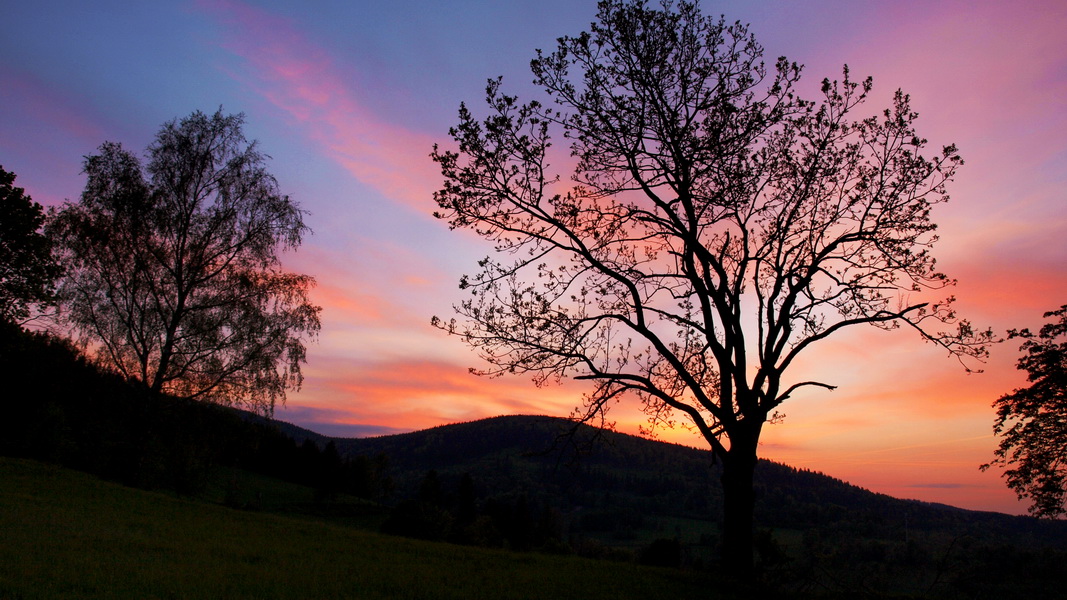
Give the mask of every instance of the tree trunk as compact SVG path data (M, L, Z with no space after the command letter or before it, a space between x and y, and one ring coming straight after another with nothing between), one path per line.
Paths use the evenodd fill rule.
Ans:
M752 573L754 568L753 525L755 495L753 487L754 470L757 462L756 449L757 435L752 441L731 439L731 449L723 461L723 471L721 477L724 501L722 549L722 563L729 573L743 577Z

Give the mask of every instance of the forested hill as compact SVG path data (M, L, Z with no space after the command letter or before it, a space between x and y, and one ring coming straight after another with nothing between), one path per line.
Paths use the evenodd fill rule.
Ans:
M616 524L620 530L638 523L652 527L681 520L716 524L721 517L722 501L718 465L712 463L711 452L585 426L575 428L568 420L538 416L507 416L438 427L405 434L359 439L332 439L343 456L387 456L398 496L415 497L431 470L445 490L457 490L465 475L472 479L480 497L524 497L531 503L568 513L600 514L604 522ZM992 540L1003 539L1024 540L1067 548L1067 523L975 511L877 494L823 474L762 460L756 472L758 527L903 540L919 531Z

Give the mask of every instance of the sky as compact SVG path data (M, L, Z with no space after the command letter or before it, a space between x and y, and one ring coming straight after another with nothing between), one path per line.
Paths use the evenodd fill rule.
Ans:
M318 279L312 299L323 307L321 336L309 348L304 384L275 415L324 434L350 436L387 434L505 414L569 415L585 388L572 382L538 388L524 377L483 379L467 372L481 364L475 352L430 326L431 316L452 317L460 277L493 250L485 242L434 219L432 194L443 182L429 155L434 143L446 144L461 101L481 115L485 80L502 75L506 92L536 98L528 65L537 48L552 50L558 37L585 31L597 12L593 0L436 0L68 2L6 2L0 48L0 163L35 200L49 207L77 199L85 183L81 161L106 140L143 152L163 123L195 111L245 113L245 135L257 141L282 189L310 213L306 222L314 232L284 265ZM941 238L934 252L943 271L960 282L954 291L960 314L1003 335L1008 328L1040 328L1043 313L1067 303L1067 43L1067 4L1054 1L773 2L769 1L701 2L704 12L750 24L769 61L781 55L805 65L806 85L839 76L845 63L855 77L874 76L872 114L885 107L897 87L911 95L920 132L934 147L955 142L966 162L949 188L952 201L934 210ZM1021 515L1027 509L1004 484L999 471L979 472L994 450L992 401L1027 382L1016 366L1018 343L999 344L977 375L912 333L869 329L848 331L812 349L793 374L838 385L838 390L808 389L783 404L784 422L765 427L759 456L823 473L893 496ZM625 400L609 415L621 432L637 433L643 417ZM682 428L657 432L662 440L706 447L696 434Z

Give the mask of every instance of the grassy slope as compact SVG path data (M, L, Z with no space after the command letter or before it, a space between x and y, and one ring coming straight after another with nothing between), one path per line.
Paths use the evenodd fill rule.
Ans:
M30 461L0 458L0 598L578 598L671 598L716 597L707 579L699 575L563 557L489 551L389 537L316 521L247 512L127 488L80 473Z

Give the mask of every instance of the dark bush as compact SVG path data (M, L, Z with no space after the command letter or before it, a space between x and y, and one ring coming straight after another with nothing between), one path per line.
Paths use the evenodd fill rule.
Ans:
M657 539L652 542L640 552L639 558L639 562L644 565L661 567L678 568L682 565L682 545L678 539L670 539L663 538Z

